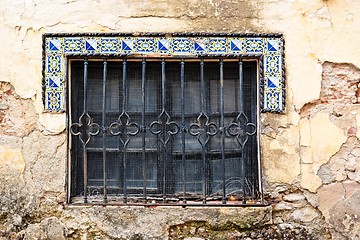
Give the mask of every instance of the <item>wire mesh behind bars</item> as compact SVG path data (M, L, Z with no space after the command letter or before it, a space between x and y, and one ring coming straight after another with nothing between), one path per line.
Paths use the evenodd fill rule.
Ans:
M239 59L226 60L218 59L194 59L190 60L174 59L169 60L159 59L123 59L119 61L86 61L74 60L71 64L70 120L71 150L71 193L73 202L144 204L207 204L250 203L254 200L259 199L257 119L257 77L256 62L243 62Z

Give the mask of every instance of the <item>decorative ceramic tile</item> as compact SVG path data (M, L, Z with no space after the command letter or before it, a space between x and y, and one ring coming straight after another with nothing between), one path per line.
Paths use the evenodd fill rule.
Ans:
M249 53L262 53L264 48L264 45L263 38L247 38L246 41L246 52Z
M119 38L101 38L100 40L101 48L101 52L104 53L118 53L119 51L119 46L120 42Z
M278 39L271 38L273 39L267 39L267 46L266 44L267 53L272 54L270 53L275 53L279 54L280 46L280 40Z
M55 111L59 112L59 111L63 110L64 106L63 90L61 90L47 89L45 97L45 108L46 110L55 112Z
M99 52L98 47L98 38L86 38L85 41L85 52L88 53L92 53Z
M83 51L84 47L84 43L83 40L85 39L78 37L72 37L68 38L65 38L64 41L63 46L64 44L63 51L66 53L80 53Z
M281 70L281 56L277 55L266 55L264 61L265 59L264 67L265 65L265 75L279 75Z
M173 53L190 53L190 52L192 49L191 43L189 39L187 38L173 38L171 46L172 46L172 49Z
M62 71L63 58L62 55L58 54L49 54L46 61L46 69L47 73L61 73Z
M155 39L153 38L147 37L149 38L137 38L135 44L135 46L136 52L143 53L152 53L154 52L156 47L155 44Z
M159 38L157 44L157 48L159 53L170 53L170 40L167 38Z
M275 89L273 88L277 89L282 86L280 84L280 82L281 84L280 79L279 77L274 77L268 76L270 77L265 77L266 81L266 87L271 89Z
M230 53L240 53L244 51L244 46L243 48L244 43L244 39L238 38L232 38L234 39L230 39L229 44L230 49Z
M127 53L132 52L134 47L134 39L132 38L123 38L121 42L121 46L122 52Z
M194 44L193 49L194 47L194 53L198 54L202 54L206 52L207 51L208 39L206 38L195 38L193 42Z
M62 39L60 38L50 38L49 40L48 38L46 45L47 43L47 49L46 49L48 53L60 53L62 49Z
M121 34L48 34L44 35L43 44L44 52L43 85L45 89L44 96L45 109L50 112L60 112L65 110L64 95L64 83L67 70L65 66L67 58L73 55L87 57L100 56L102 55L115 57L119 55L127 55L129 56L139 54L146 57L147 54L155 54L159 57L168 57L172 55L179 57L183 55L187 57L217 56L227 54L234 56L263 59L263 70L260 78L263 78L262 93L263 111L267 111L280 112L284 110L284 103L283 98L285 94L284 83L283 60L283 41L282 36L278 34L270 35L228 35L216 36L216 34L212 35L201 35L171 36L171 34L159 34L155 36L149 36L143 35L139 36L131 35L122 36Z
M264 107L267 109L271 109L274 111L281 111L282 109L282 93L279 91L266 91L265 96L264 103Z
M225 38L210 38L208 42L208 52L211 53L226 53L227 49L227 39Z
M55 89L59 88L63 86L63 78L61 76L57 75L48 75L46 78L46 88L49 89Z

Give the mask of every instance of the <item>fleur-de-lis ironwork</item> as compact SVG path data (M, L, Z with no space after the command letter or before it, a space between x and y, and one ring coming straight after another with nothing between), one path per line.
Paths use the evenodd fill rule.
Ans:
M121 143L125 146L129 141L130 140L129 136L133 136L137 135L140 131L140 125L135 122L131 122L131 119L127 112L122 112L119 116L116 122L113 122L109 127L109 131L111 135L116 136L120 135L120 139Z
M232 136L236 137L237 141L240 145L242 149L243 149L248 140L248 138L256 133L256 125L253 123L249 122L248 118L245 114L241 112L237 116L233 121L234 122L230 123L227 129L228 134Z
M158 140L165 146L168 143L172 135L176 135L180 130L180 126L175 121L171 121L171 117L170 116L166 111L162 111L158 117L158 121L153 121L150 125L150 132L155 135L159 135L163 136Z
M79 118L78 122L76 123L71 124L70 129L70 133L75 136L79 136L80 141L86 146L89 142L92 136L97 136L100 132L101 128L98 123L93 123L93 120L88 113L84 112Z
M211 122L210 121L209 117L204 113L200 113L200 114L197 118L196 122L190 124L189 129L189 134L197 137L199 143L204 147L209 142L210 138L218 133L218 127L215 123Z

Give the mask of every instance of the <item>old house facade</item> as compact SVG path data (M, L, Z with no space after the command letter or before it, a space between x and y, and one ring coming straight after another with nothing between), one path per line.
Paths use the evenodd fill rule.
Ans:
M358 47L360 32L360 3L356 0L277 0L247 0L111 1L14 0L1 2L0 117L0 239L360 239L360 107L360 51Z

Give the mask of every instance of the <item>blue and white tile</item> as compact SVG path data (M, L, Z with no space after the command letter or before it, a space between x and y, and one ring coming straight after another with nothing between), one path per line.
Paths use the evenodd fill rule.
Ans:
M46 89L45 106L46 110L54 112L59 112L64 110L63 103L64 105L64 102L63 91L59 91L55 89Z
M59 54L49 54L46 58L46 69L47 73L62 73L63 71L63 56Z
M46 52L49 53L61 53L62 51L62 38L48 38L50 39L46 39Z
M227 51L227 39L225 38L210 38L208 42L208 48L207 48L209 53L226 53Z
M264 70L265 75L277 75L281 73L281 56L279 55L266 55L264 61L265 61L264 64L265 69Z
M267 38L266 53L271 54L279 54L280 52L280 39L278 38L269 38L268 40Z
M268 76L264 78L267 80L266 81L265 84L265 88L274 89L279 89L281 86L281 80L279 76Z
M201 54L206 53L207 50L208 38L194 38L193 41L194 45L193 46L195 55L196 54Z
M156 39L148 37L150 38L137 38L135 42L135 48L137 53L154 53L156 48L155 45L155 40Z
M121 41L121 51L122 53L126 53L133 52L134 50L134 38L128 37L124 38L122 38Z
M263 53L264 47L264 43L263 38L246 38L245 43L246 41L246 53L259 53L259 54Z
M100 49L101 53L118 53L120 48L119 47L120 43L120 39L116 37L104 37L100 39L100 43L101 47Z
M282 95L281 91L276 91L266 90L265 93L264 98L265 96L264 103L264 110L271 111L282 111Z
M64 52L67 53L82 53L85 48L84 39L79 37L66 37L68 38L64 38L63 47Z
M191 53L192 47L191 42L189 38L173 38L171 44L172 52L175 54L189 54Z
M242 53L244 50L244 39L242 38L232 38L230 39L229 40L229 53L231 54L235 54Z
M170 48L171 43L170 39L166 38L159 38L157 42L157 52L166 54L170 54L171 53Z
M46 87L49 88L54 89L58 89L63 87L63 77L60 75L52 75L50 74L46 76Z
M99 44L99 40L98 38L94 38L90 37L91 38L87 38L83 39L85 40L85 52L88 53L94 53L99 52L98 46Z

